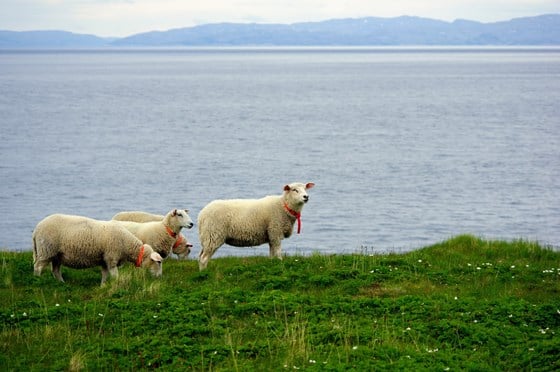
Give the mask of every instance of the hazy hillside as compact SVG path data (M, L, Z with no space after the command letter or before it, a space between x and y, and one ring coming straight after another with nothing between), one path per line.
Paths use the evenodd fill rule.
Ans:
M59 47L63 48L68 47L97 47L106 46L115 39L106 39L91 35L79 34L63 31L27 31L23 32L7 31L0 30L0 48L55 48Z
M0 47L9 48L42 47L47 48L62 47L149 46L249 46L253 45L274 46L346 46L421 45L560 45L560 13L533 17L518 18L508 21L489 23L461 20L449 22L425 18L405 16L393 18L382 18L372 17L356 19L339 19L316 22L285 24L250 24L228 23L210 24L164 31L155 31L137 34L119 39L110 39L61 31L32 31L24 32L0 31Z
M115 41L114 45L160 46L165 45L530 45L560 45L560 15L544 15L539 17L521 18L504 22L488 23L460 20L451 23L432 19L405 16L394 18L380 18L342 19L308 23L297 23L289 25L275 24L237 24L231 23L211 24L187 28L176 29L163 32L150 32L135 35Z

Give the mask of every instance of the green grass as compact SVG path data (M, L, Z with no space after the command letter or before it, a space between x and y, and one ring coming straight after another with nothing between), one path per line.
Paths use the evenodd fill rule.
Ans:
M146 272L129 264L120 269L120 278L100 287L100 269L74 270L62 267L66 283L58 283L46 269L42 277L34 277L31 253L0 252L0 365L3 370L141 370L145 369L235 371L260 370L405 370L454 371L524 370L547 371L560 370L560 253L527 241L488 241L466 235L406 254L374 255L370 254L289 256L282 261L265 257L232 257L212 259L206 272L199 273L196 261L165 261L163 279L154 279Z

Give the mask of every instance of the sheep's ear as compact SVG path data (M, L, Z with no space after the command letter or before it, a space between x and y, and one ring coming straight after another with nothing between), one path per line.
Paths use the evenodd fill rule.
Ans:
M306 184L306 189L310 189L314 187L315 185L315 184L311 182Z
M173 216L176 216L177 214L177 209L174 209L173 214Z
M285 185L283 190L286 191L290 191L290 186L289 185Z
M151 258L153 261L161 263L163 259L162 258L157 252L152 252L150 256L150 260Z

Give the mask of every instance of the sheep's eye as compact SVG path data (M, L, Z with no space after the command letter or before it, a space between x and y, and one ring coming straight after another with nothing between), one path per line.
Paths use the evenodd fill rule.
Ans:
M299 193L299 190L295 189L293 191L297 193Z

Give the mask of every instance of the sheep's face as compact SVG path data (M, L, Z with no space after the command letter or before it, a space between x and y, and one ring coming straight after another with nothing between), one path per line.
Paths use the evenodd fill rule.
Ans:
M187 228L188 229L193 228L194 224L192 220L188 214L188 210L186 209L180 210L182 209L178 209L174 210L173 215L176 216L180 226L183 228Z
M150 255L149 259L145 259L143 262L142 266L148 268L154 277L161 277L162 275L162 262L163 260L161 256L156 252L152 252Z
M309 199L309 194L308 196L307 190L314 187L314 183L309 183L305 184L301 183L292 183L284 187L284 194L287 203L291 206L296 207L300 207L307 203Z
M178 239L174 245L172 249L174 254L175 254L181 259L186 259L190 253L191 252L192 244L187 241L185 237L181 234Z

